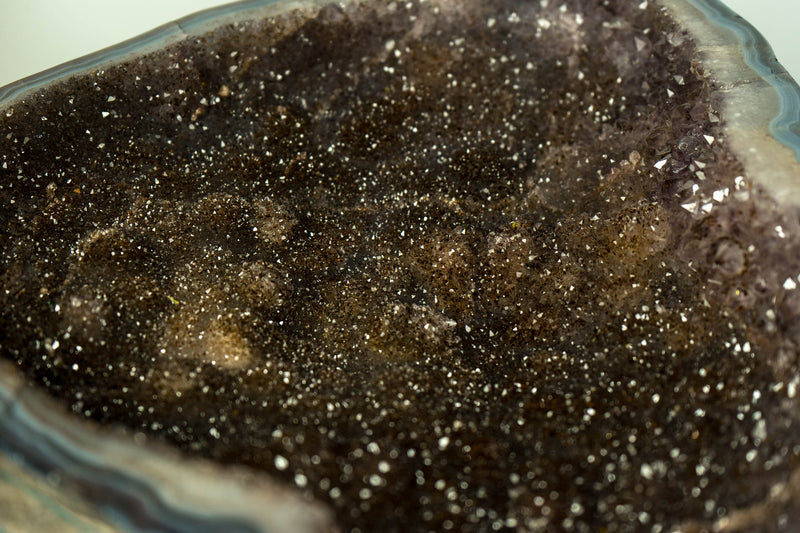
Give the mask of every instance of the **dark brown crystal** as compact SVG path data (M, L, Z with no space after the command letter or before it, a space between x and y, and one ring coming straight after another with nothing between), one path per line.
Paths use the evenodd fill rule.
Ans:
M2 225L1 353L81 416L148 432L190 453L261 470L330 505L343 531L491 530L664 531L686 521L710 521L757 501L798 462L795 393L798 296L780 285L799 268L770 254L787 242L771 226L794 227L796 219L776 219L725 144L716 102L689 40L648 2L542 2L330 5L308 20L289 16L230 25L146 56L43 88L14 105L0 123L0 194Z

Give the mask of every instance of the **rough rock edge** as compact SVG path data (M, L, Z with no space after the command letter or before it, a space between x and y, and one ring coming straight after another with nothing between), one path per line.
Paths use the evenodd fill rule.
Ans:
M758 32L742 19L728 19L728 9L714 0L656 0L681 27L687 29L699 52L706 73L715 84L723 105L721 111L726 120L724 128L731 148L741 160L747 174L783 206L800 207L800 145L791 147L778 141L771 126L776 122L782 123L781 128L797 130L796 117L800 89L772 55L768 44ZM744 43L734 31L734 27L750 42ZM760 68L770 73L766 78L753 68ZM762 63L763 57L771 57L771 64ZM746 58L754 63L747 65ZM789 132L796 138L798 134Z
M304 499L296 493L244 468L220 466L210 461L182 456L177 451L121 428L99 428L95 423L75 418L53 399L26 385L12 364L0 360L0 459L24 456L23 471L45 476L39 488L44 494L58 486L66 489L66 497L59 503L88 522L102 524L107 517L87 515L85 499L90 499L94 508L121 505L129 509L138 508L139 512L131 515L143 523L105 523L128 530L174 530L176 520L195 531L257 531L310 533L334 531L332 516L322 504ZM13 484L29 484L35 478L13 478ZM30 527L30 522L26 524L2 524L6 526ZM142 479L152 480L142 487ZM43 429L58 427L58 432ZM16 505L10 501L4 501L4 505ZM98 471L108 472L100 478ZM54 510L46 507L41 512Z
M702 8L717 10L716 0L656 0L681 27L687 29L697 48L710 81L716 85L716 92L722 103L721 115L725 117L723 127L732 150L739 156L748 176L775 201L778 207L789 210L800 206L800 163L791 147L782 144L774 137L770 127L775 119L786 120L785 114L791 113L791 105L782 100L786 97L767 79L763 78L744 61L748 46L770 51L769 47L757 31L744 21L730 20L733 25L743 25L755 42L745 44L732 30L717 25ZM720 532L789 532L800 531L800 468L795 468L786 483L775 485L763 501L747 508L736 510L712 523L684 523L673 530L683 533ZM796 85L778 63L769 66L775 77L796 89ZM761 96L755 99L747 95L757 90Z

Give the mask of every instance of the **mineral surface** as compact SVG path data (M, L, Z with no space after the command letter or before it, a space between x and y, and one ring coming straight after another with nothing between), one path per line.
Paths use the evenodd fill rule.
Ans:
M708 523L757 504L788 476L800 458L796 391L800 257L796 215L779 212L749 181L725 142L718 104L690 40L653 4L624 1L489 1L458 3L443 1L331 5L312 12L235 23L150 54L51 85L7 107L0 118L0 352L77 415L146 432L190 453L262 471L333 508L339 528L348 531L666 531L681 524ZM784 512L764 527L783 527L791 517Z

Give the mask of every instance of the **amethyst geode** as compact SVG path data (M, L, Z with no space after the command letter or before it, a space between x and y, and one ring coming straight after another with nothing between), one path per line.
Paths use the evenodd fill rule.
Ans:
M797 213L754 177L730 142L724 91L694 40L657 1L501 1L435 2L330 4L237 19L132 58L120 59L19 94L2 105L0 127L0 201L2 205L0 351L25 377L79 417L126 427L157 447L165 444L221 465L236 465L323 510L313 528L353 531L660 531L716 528L790 530L799 516L791 498L800 450L797 343L800 339L800 237ZM185 521L143 515L125 498L117 499L129 527L190 528Z

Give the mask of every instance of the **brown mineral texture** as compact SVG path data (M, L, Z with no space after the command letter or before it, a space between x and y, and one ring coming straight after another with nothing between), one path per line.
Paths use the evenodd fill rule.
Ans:
M761 503L772 487L788 480L800 457L797 362L800 256L797 214L776 212L726 147L718 107L690 40L647 1L512 1L331 4L304 20L292 15L233 24L151 54L57 83L23 98L0 118L0 280L0 353L80 416L148 433L192 454L261 471L330 506L342 531L667 531L683 523L705 524ZM775 528L785 527L788 515L773 514Z

